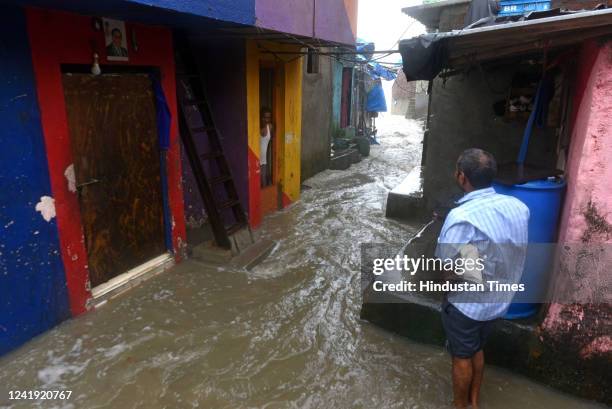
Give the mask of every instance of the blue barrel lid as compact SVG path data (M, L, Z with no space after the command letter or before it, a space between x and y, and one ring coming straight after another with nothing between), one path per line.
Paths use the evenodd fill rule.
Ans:
M556 189L561 189L565 187L566 183L563 179L552 178L550 179L544 179L531 181L521 184L513 185L512 188L535 190ZM509 188L511 186L503 186Z

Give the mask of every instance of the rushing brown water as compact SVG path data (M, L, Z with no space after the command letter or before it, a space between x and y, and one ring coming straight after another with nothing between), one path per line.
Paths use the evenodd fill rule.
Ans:
M174 269L152 279L96 311L67 322L0 360L0 390L72 390L70 401L10 402L0 395L0 407L17 408L343 408L447 408L451 393L449 357L439 348L421 345L380 330L359 318L359 243L367 242L403 243L418 228L383 218L382 204L387 192L419 161L421 133L418 125L398 118L386 124L402 133L385 132L369 158L345 171L327 171L306 182L312 189L305 190L300 202L266 219L260 233L279 242L272 255L251 272L212 269L192 260L181 264ZM538 408L573 409L599 406L564 395L503 370L487 367L482 395L483 408Z

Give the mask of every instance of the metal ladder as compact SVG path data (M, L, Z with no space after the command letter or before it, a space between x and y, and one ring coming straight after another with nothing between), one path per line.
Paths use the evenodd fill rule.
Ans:
M176 78L179 115L179 126L181 139L200 193L217 246L228 249L232 248L230 237L244 228L248 228L252 240L252 236L246 215L241 205L230 169L223 151L221 142L200 76L197 64L190 49L186 38L180 38L175 43L177 70ZM205 153L199 155L196 143L197 138L208 146Z

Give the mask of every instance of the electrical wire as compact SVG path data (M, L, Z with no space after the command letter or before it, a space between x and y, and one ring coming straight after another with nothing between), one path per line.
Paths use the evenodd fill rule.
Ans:
M387 49L392 49L397 45L399 44L403 37L406 33L417 21L418 20L414 20L410 22L406 28L402 33L395 43L390 47Z

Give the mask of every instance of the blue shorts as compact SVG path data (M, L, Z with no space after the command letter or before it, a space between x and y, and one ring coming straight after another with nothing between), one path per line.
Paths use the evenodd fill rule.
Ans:
M479 321L471 319L465 315L449 302L445 300L442 306L442 323L447 337L449 352L454 357L467 359L475 355L478 351L482 350L493 325L494 321Z

